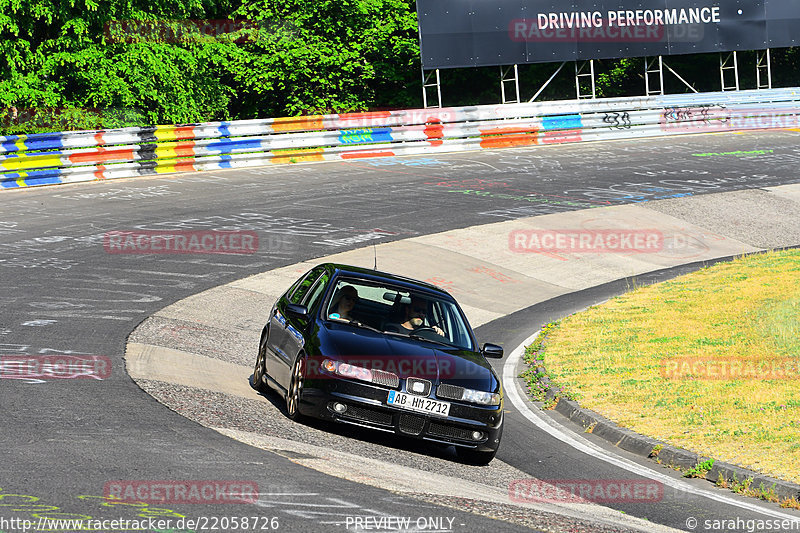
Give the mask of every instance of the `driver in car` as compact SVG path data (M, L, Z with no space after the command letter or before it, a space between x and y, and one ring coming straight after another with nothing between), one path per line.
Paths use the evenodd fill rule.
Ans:
M426 327L425 320L427 313L427 301L416 296L411 296L411 302L404 307L405 320L399 324L403 328L409 333L417 329ZM444 337L444 331L436 325L429 327L439 335Z

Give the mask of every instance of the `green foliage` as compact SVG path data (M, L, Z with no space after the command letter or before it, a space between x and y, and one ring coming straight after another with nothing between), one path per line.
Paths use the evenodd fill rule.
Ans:
M711 470L715 461L714 459L710 459L700 463L684 472L683 477L700 478L705 478L706 474Z
M656 445L655 445L651 451L649 455L649 457L653 457L657 458L661 450L663 449L664 445L660 443Z
M637 90L642 91L643 79L642 73L643 69L643 59L624 58L617 60L609 60L602 62L605 70L600 72L596 77L596 91L598 97L608 97L619 96L627 94L636 94Z
M148 122L164 121L179 122L225 116L231 88L223 85L208 58L215 57L226 44L214 41L206 43L156 42L146 39L141 42L124 42L107 31L113 21L143 20L206 17L210 14L198 1L157 2L115 1L100 3L89 0L35 0L24 2L17 0L0 0L0 35L0 106L17 108L22 113L42 115L42 108L80 109L97 108L141 108Z
M416 16L413 0L329 0L314 2L262 0L247 4L205 0L106 0L0 0L0 109L0 127L5 133L94 126L99 113L103 127L131 123L176 123L288 115L320 111L336 112L361 110L378 105L402 107L412 106L418 98L419 74ZM191 31L190 20L215 21L216 32ZM226 19L246 23L224 31L216 21ZM27 124L21 117L39 116ZM129 118L121 110L136 110ZM11 107L16 108L17 118L11 116Z
M326 0L314 2L261 0L236 11L233 16L289 29L282 35L257 41L253 52L242 58L243 67L231 71L240 89L235 107L242 115L252 115L254 110L267 110L267 114L303 114L319 112L341 112L361 110L377 105L403 107L411 104L418 96L411 97L408 87L415 84L419 73L416 17L412 2L405 0Z
M558 329L561 321L555 321L544 325L532 344L526 347L523 359L530 367L519 375L526 383L529 396L534 400L546 402L544 407L549 409L555 406L559 398L574 400L580 398L577 393L567 391L562 387L552 381L544 365L544 360L548 336ZM556 395L551 401L547 402L548 389Z
M0 134L162 123L178 123L420 106L421 89L417 21L414 0L104 0L0 0ZM500 93L498 67L474 69L453 69L442 72L444 105L496 104ZM642 94L644 90L642 58L597 61L597 94L602 97ZM699 90L719 90L717 77L707 75L718 68L717 53L668 58L668 62ZM797 49L774 50L773 58L776 86L795 85L800 56ZM556 64L520 65L519 75L521 97L529 97L555 72ZM576 98L572 65L565 67L538 99L542 100ZM752 78L754 56L741 55L742 86L752 86ZM687 88L671 75L665 75L667 93L686 92ZM217 33L192 30L191 21L214 21ZM219 20L241 23L221 31Z

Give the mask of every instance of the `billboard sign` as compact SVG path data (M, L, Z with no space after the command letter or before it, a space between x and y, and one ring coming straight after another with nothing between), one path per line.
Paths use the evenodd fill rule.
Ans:
M620 0L613 1L575 0L566 4L556 0L417 0L423 69L470 67L595 59L720 52L797 46L800 42L800 2L793 0Z

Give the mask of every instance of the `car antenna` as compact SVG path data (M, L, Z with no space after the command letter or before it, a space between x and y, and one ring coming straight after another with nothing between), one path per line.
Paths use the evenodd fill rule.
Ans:
M377 257L376 244L373 244L374 258L374 270L377 271Z

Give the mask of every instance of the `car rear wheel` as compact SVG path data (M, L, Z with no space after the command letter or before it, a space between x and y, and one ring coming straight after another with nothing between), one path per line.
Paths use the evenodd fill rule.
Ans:
M301 415L299 411L299 404L302 398L304 381L305 359L300 354L293 367L290 382L286 397L286 403L287 413L289 418L296 421L300 419Z
M266 373L265 365L266 351L266 344L264 341L260 346L254 368L253 374L252 387L256 390L263 393L267 391L267 387L263 380Z

